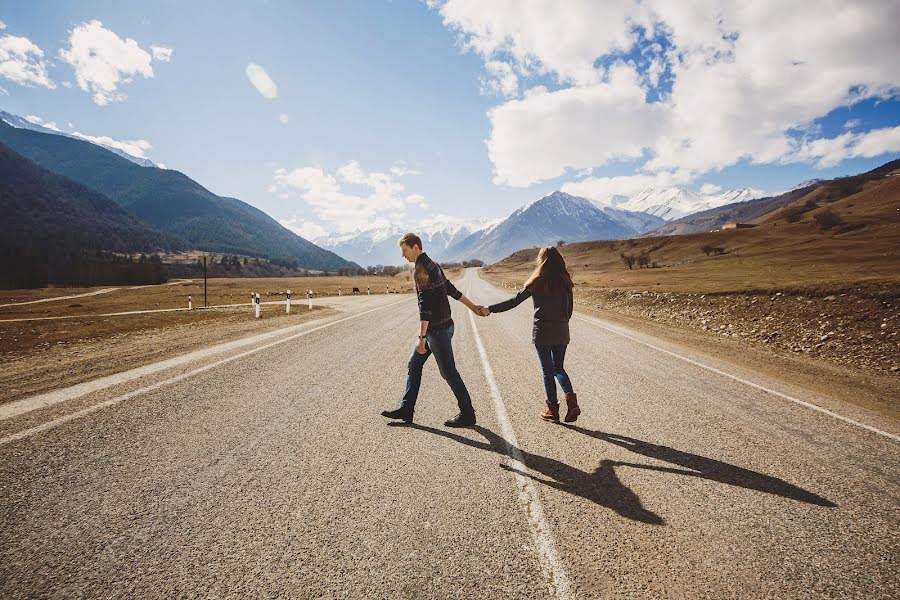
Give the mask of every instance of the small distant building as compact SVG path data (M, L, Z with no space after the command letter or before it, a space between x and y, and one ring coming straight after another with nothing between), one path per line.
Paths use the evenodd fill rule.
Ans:
M727 223L722 226L720 230L744 229L754 228L757 225L748 223L739 223L733 222L731 223Z

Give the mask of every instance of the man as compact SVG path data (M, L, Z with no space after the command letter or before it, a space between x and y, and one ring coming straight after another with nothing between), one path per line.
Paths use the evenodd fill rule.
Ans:
M415 264L414 277L420 321L417 343L408 364L408 376L406 390L400 407L394 410L381 411L383 416L411 423L420 386L423 367L429 356L434 353L441 376L448 382L458 402L459 415L444 422L447 427L465 427L475 425L476 418L469 393L456 367L451 343L454 332L454 324L451 317L448 295L461 302L477 314L483 307L477 306L462 294L445 276L441 267L423 252L421 238L413 233L407 233L398 242L404 259Z

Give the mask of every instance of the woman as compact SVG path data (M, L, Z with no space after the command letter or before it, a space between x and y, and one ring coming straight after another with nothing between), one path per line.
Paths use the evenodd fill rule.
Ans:
M556 247L548 246L541 249L537 258L537 267L526 281L523 290L511 299L488 307L486 314L507 311L517 306L530 296L533 300L534 310L533 342L536 348L542 370L547 399L547 410L540 415L543 420L559 422L559 404L557 398L556 380L564 390L567 407L565 422L575 422L581 412L570 380L564 369L564 362L567 346L570 340L568 323L573 313L573 283L562 256Z

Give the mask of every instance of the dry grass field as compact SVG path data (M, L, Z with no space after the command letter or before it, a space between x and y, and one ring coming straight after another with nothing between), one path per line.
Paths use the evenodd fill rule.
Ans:
M894 176L870 183L867 190L809 212L799 222L787 223L781 211L761 220L756 227L689 235L578 243L565 246L563 252L577 284L588 287L702 294L759 290L814 289L825 291L851 288L860 284L877 283L896 285L900 282L900 177ZM510 284L519 284L533 267L537 248L520 251L485 269L493 280ZM823 230L815 221L815 215L829 209L840 216L846 225L831 231ZM623 253L637 256L644 253L658 268L628 268L619 256ZM724 249L726 253L706 255L701 249L706 246ZM797 202L804 204L822 192L815 192Z
M896 173L868 182L863 190L837 200L827 185L784 208L759 218L754 228L675 236L571 244L561 248L576 284L576 303L610 318L625 318L633 327L643 323L730 340L787 357L824 361L842 368L888 378L880 383L880 396L895 398L900 367L900 193L900 177ZM483 276L502 286L517 290L533 268L538 249L525 249L484 269ZM652 268L627 267L620 254L645 255ZM827 210L838 217L839 224L825 229L816 218ZM705 246L723 249L721 254L703 252Z

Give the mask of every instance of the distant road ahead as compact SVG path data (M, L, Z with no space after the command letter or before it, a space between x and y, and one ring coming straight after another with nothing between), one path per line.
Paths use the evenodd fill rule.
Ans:
M575 319L567 366L585 412L574 427L540 422L543 389L530 336L530 305L482 320L454 302L456 359L479 412L477 428L449 431L441 423L455 412L455 402L432 362L427 366L414 426L391 426L377 413L399 402L418 321L413 297L341 298L340 314L220 362L121 390L108 390L0 421L0 597L91 597L260 596L383 598L651 598L900 598L900 537L898 531L900 464L897 440L775 395L745 372L741 381L703 367L702 359L684 348L672 356L673 344L633 333L630 340L593 319ZM508 296L468 271L457 286L480 303Z

